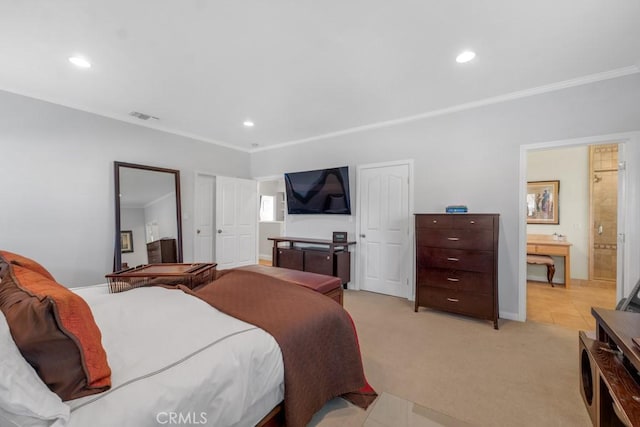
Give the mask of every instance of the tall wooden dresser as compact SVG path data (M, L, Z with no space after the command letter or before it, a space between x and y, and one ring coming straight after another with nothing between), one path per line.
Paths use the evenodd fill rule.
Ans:
M162 238L162 239L147 243L148 264L165 263L176 263L177 261L176 239L170 238Z
M415 214L416 245L416 281L415 312L421 306L457 313L493 321L494 328L498 330L498 248L499 214Z

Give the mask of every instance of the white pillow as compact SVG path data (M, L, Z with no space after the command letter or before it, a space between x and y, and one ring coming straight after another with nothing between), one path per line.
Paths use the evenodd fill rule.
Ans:
M30 426L47 426L64 427L68 423L70 411L69 406L63 403L59 396L52 392L42 381L32 367L24 358L17 347L12 337L4 314L0 310L0 425Z

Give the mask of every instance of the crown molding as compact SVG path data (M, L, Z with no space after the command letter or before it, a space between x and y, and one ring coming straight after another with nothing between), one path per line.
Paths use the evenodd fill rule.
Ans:
M376 129L383 128L458 112L542 94L593 83L640 73L640 64L589 75L523 90L462 104L405 117L342 130L302 139L275 144L249 150L250 153L282 148L289 146L341 136Z
M130 116L111 113L97 110L84 105L66 102L62 102L30 93L21 91L14 90L11 88L2 87L1 90L17 95L26 97L56 105L61 106L115 120L179 136L195 140L199 142L204 142L213 144L238 151L247 153L251 150L240 147L236 145L205 137L201 135L174 129L169 127L163 126L157 122L145 122Z

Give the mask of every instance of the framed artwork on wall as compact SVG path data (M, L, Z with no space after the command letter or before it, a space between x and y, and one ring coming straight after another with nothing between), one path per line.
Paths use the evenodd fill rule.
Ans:
M527 183L527 194L526 198L527 208L527 224L559 224L559 180L553 180L551 181L531 181Z
M124 253L130 253L134 251L133 246L132 230L127 230L125 231L121 231L120 235L121 243L121 252Z

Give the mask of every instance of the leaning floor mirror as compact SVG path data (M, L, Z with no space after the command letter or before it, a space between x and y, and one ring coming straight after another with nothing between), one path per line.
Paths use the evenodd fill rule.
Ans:
M180 174L178 170L115 161L114 166L115 198L115 241L114 272L146 264L183 262L182 243L180 185Z

